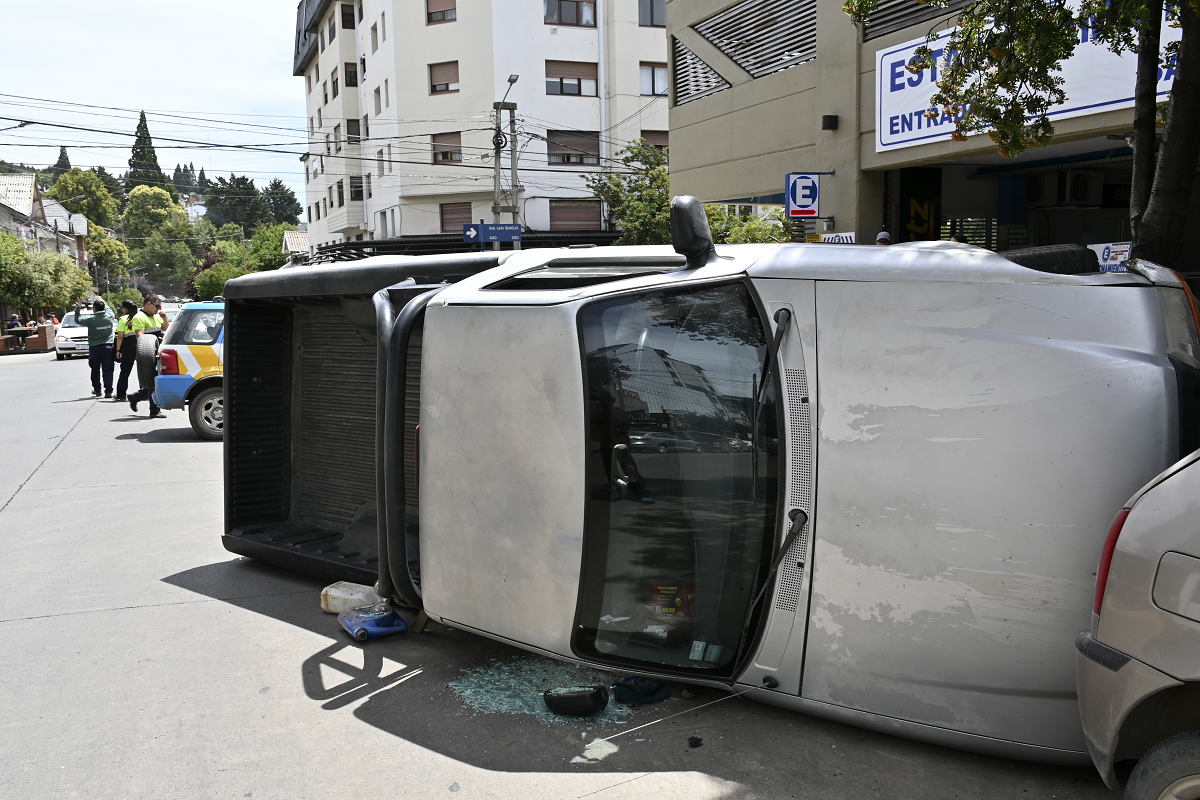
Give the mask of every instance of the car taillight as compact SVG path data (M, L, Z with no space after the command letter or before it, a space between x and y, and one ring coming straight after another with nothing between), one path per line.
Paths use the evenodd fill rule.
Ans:
M160 367L159 374L170 375L178 375L178 359L176 351L169 349L162 349L159 354L160 362Z
M1096 579L1096 585L1093 609L1096 614L1100 614L1113 554L1120 534L1126 519L1130 512L1130 508L1123 508L1117 515L1113 521L1106 536L1100 558Z

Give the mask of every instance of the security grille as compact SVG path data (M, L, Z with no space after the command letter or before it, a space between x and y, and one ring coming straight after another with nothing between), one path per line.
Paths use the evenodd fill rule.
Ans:
M816 55L816 0L745 0L692 27L702 36L756 79L813 59Z
M871 14L863 30L863 42L921 23L940 19L944 21L968 4L969 0L951 0L945 8L933 8L917 0L879 0L877 7ZM913 31L915 37L925 34L927 30Z
M673 57L674 79L673 84L675 105L680 105L715 93L730 88L730 84L692 51L677 39L673 38Z
M789 426L789 447L790 455L787 509L800 508L812 517L812 445L810 419L810 407L805 370L785 369ZM803 582L804 565L807 555L810 524L805 527L794 540L780 568L780 575L775 606L787 611L796 612Z

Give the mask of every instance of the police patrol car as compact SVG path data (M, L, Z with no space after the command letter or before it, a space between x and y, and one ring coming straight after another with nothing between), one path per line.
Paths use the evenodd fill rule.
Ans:
M224 305L223 301L189 303L184 306L167 331L159 352L159 368L155 383L155 401L162 409L181 409L189 406L189 422L200 439L221 440L223 436L223 381Z

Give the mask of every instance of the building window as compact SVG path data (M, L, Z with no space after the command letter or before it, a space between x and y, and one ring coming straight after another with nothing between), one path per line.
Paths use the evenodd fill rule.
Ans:
M331 151L331 138L330 134L326 133L325 136L325 153L330 155Z
M365 56L359 58L360 69L359 72L360 77L365 79L366 73L366 63Z
M333 136L335 152L341 152L342 147L341 140L341 124L335 124L333 131Z
M309 132L310 138L315 132L314 120L311 116L308 121L309 123Z
M470 202L464 203L445 203L440 205L441 221L441 232L462 233L463 225L471 223L472 208Z
M381 13L380 18L381 40L386 43L386 24L385 13Z
M373 91L374 111L377 117L381 114L382 107L381 104L381 93L378 87Z
M426 0L427 10L427 24L434 24L454 21L456 18L456 0Z
M550 230L602 230L601 206L599 201L589 200L550 200Z
M372 197L372 186L371 175L369 172L364 175L365 185L365 191L367 199Z
M343 3L341 6L341 27L345 30L352 30L355 26L355 10L353 5Z
M387 148L387 154L386 158L387 166L387 172L389 173L393 172L393 164L392 145L388 143Z
M544 0L544 24L596 27L595 3L578 0Z
M338 180L336 184L337 204L339 208L344 206L345 201L344 182L343 180Z
M317 109L317 128L319 129L323 127L322 113L321 109Z
M360 127L359 119L346 119L347 144L355 144L361 142Z
M328 205L325 198L321 199L319 218L324 217L328 215Z
M439 163L462 162L461 132L450 132L452 133L433 134L432 141L433 163Z
M595 132L571 131L557 131L551 130L547 132L548 163L554 165L599 165L599 134Z
M385 169L384 160L384 152L381 148L376 154L377 166L377 176L382 177Z
M459 66L457 61L429 64L429 70L431 94L455 92L459 91Z
M384 93L384 108L390 107L390 95L389 82L386 78L383 85Z
M374 53L378 50L379 41L378 28L377 24L373 24L370 31L371 45L371 52Z
M350 201L362 201L364 198L363 177L358 175L349 176Z
M390 218L390 224L391 230L397 235L401 234L400 233L399 227L396 222L396 217L397 209L393 208L388 210L388 214Z
M311 75L306 72L305 76L306 78L306 93L312 93L312 80Z
M358 65L353 62L348 62L343 65L343 72L345 84L347 88L358 86Z
M359 23L363 20L363 5L362 0L358 0L357 5L357 19Z
M369 119L368 115L364 115L362 119L362 135L364 139L368 140L370 139L369 128Z
M638 0L639 4L639 26L665 27L666 23L665 0Z
M597 78L598 64L590 62L547 61L545 62L546 76L546 94L554 95L597 96Z
M640 68L640 94L644 96L656 95L663 96L668 94L667 80L668 76L667 64L641 63Z
M311 181L310 172L310 167L306 162L305 167L305 182L307 183Z
M324 52L325 46L324 31L322 28L319 32L319 38L320 52Z
M337 98L339 93L339 77L337 68L335 68L331 72L330 79L332 86L332 94L333 98Z
M329 103L328 81L322 83L323 101L322 105Z
M668 131L648 130L641 130L641 138L644 139L647 145L661 149L665 149L669 147L668 135Z
M328 40L331 45L335 39L336 33L336 20L331 16L328 26Z

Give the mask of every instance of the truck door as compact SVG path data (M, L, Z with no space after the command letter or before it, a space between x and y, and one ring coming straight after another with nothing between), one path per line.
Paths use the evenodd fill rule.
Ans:
M626 295L585 306L580 313L588 425L586 520L581 578L572 651L588 661L651 672L729 680L752 647L768 598L752 604L764 582L776 541L782 444L777 420L778 388L773 377L757 402L770 333L764 311L745 282Z

